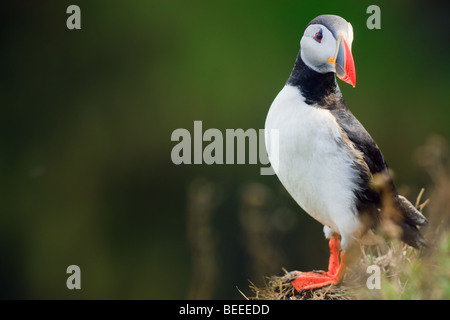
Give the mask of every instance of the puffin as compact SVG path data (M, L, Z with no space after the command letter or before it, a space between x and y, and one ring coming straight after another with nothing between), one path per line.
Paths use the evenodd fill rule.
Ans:
M329 239L330 255L327 271L294 272L293 287L298 291L314 289L341 282L345 273L349 250L367 237L376 236L383 230L395 230L395 236L416 249L428 244L419 230L428 223L426 218L404 197L398 193L383 155L375 141L347 107L335 77L354 87L356 83L355 65L352 53L353 26L343 18L336 15L319 15L307 25L300 42L300 48L292 71L286 83L271 105L265 122L266 146L271 164L282 185L301 208L324 226L325 239ZM277 139L269 139L268 135L274 132ZM377 236L384 238L385 233Z

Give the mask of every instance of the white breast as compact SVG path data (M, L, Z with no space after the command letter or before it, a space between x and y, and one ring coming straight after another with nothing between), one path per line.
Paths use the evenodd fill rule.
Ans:
M353 192L357 187L356 180L358 172L352 165L354 156L342 141L342 131L332 114L327 110L314 107L306 104L297 88L286 85L278 95L272 104L267 117L265 127L267 133L274 129L278 130L279 140L275 149L278 149L278 164L274 168L280 180L289 193L306 212L326 226L344 237L352 237L360 225L355 206L355 196ZM269 158L272 162L274 155L269 153Z

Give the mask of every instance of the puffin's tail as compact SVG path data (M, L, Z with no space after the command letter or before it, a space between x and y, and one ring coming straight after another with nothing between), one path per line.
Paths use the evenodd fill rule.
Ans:
M402 229L401 240L407 244L417 249L421 246L428 247L427 242L424 238L419 229L420 226L426 226L428 223L427 219L404 197L400 195L396 195L396 203L402 217L395 223Z

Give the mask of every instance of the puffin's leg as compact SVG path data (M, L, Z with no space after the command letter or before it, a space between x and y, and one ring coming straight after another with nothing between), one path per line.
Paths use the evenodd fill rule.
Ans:
M346 266L346 256L345 251L341 251L340 258L340 264L336 274L334 276L335 282L332 284L339 284L342 280L345 272Z
M297 276L292 282L293 287L298 291L305 290L316 289L327 285L334 284L338 284L342 279L345 269L345 254L343 250L341 253L341 261L339 264L339 254L340 242L338 238L332 237L329 242L330 250L329 268L328 272L321 271L315 272L297 272Z
M329 241L330 255L328 269L328 275L331 276L337 274L340 263L339 264L339 259L340 241L338 237L336 236L337 237L332 237Z

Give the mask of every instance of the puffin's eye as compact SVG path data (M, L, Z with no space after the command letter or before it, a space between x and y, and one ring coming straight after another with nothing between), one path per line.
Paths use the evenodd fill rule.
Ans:
M315 32L314 39L320 43L321 43L323 37L322 30L321 28L320 31L319 30L316 34Z

